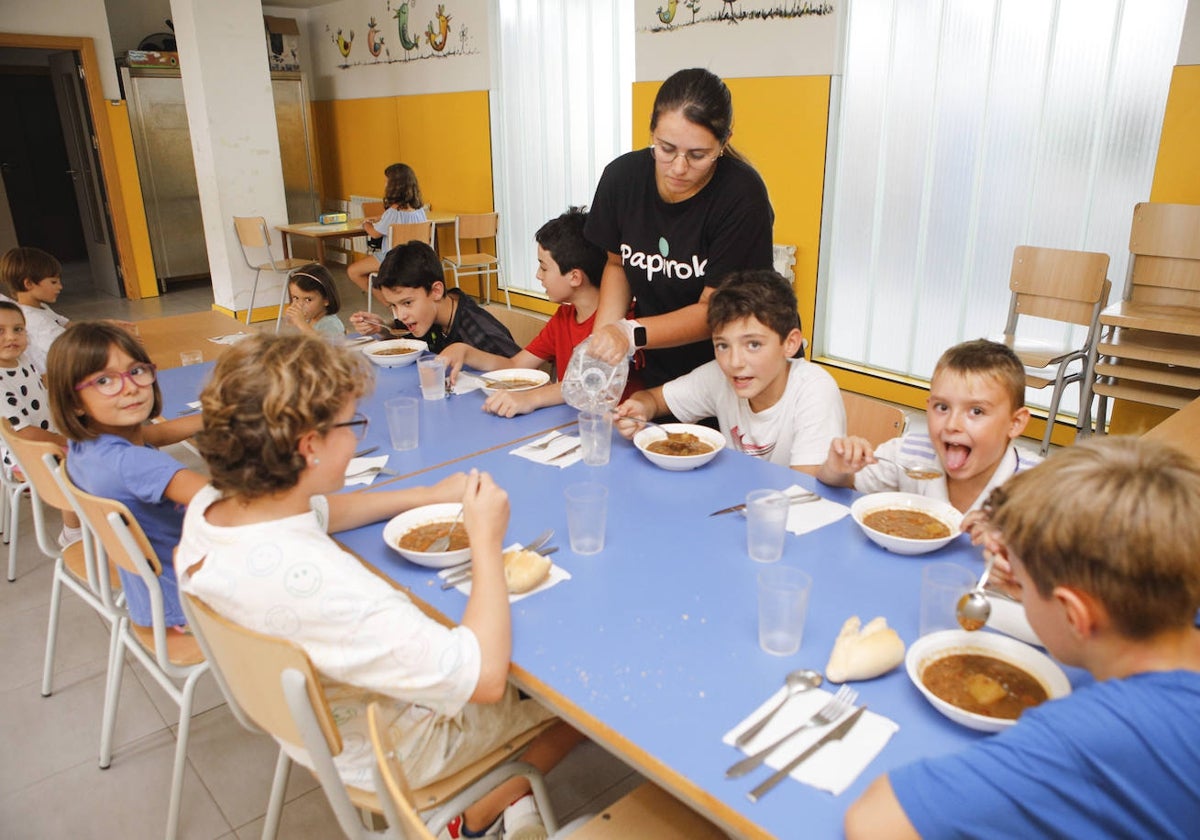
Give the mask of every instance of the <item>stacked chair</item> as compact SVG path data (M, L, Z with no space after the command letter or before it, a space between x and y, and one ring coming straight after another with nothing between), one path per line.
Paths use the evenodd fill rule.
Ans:
M1076 423L1077 432L1090 429L1094 356L1101 312L1108 300L1110 284L1107 278L1109 255L1102 253L1023 246L1015 248L1010 276L1010 305L1003 341L1012 348L1026 369L1026 386L1035 389L1053 388L1041 448L1041 455L1047 454L1064 389L1073 382L1079 385L1079 402ZM1051 326L1063 336L1056 340L1033 339L1023 325L1030 319L1058 323ZM1073 327L1087 328L1082 340L1072 337Z
M1106 429L1107 400L1111 398L1179 410L1200 396L1200 205L1146 203L1135 205L1130 236L1130 258L1122 300L1105 309L1099 318L1102 330L1097 349L1094 390L1098 397L1096 429L1103 434Z

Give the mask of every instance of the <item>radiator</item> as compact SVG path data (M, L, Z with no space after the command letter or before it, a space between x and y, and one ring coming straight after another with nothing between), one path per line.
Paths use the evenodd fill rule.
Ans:
M355 219L364 217L362 206L364 202L382 202L382 198L366 196L351 195L347 203L347 211L350 217Z

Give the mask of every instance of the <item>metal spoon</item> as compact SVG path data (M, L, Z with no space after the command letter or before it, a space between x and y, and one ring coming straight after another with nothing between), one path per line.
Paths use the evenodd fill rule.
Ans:
M446 534L434 540L425 550L428 553L433 553L444 552L449 548L451 536L463 516L466 508L461 506L459 511L452 523Z
M993 563L993 558L989 556L982 574L975 588L962 595L956 605L956 618L961 627L967 631L975 631L983 627L989 619L991 610L990 602L983 588L990 574Z
M876 460L891 463L901 468L905 472L907 476L915 480L931 480L939 478L943 475L943 471L930 467L906 465L892 459L876 456Z
M613 413L616 421L625 420L638 423L645 427L656 428L665 433L668 440L680 440L685 438L690 433L670 431L660 424L653 421L629 416L617 416L614 409Z
M789 673L785 678L786 693L776 706L761 719L739 735L735 741L735 746L742 747L758 734L792 696L820 686L823 680L822 674L810 669L801 669Z

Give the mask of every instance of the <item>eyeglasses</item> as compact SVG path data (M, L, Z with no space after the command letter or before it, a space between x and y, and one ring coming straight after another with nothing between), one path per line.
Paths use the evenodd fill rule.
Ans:
M118 394L124 389L126 380L140 387L150 386L156 379L156 367L150 363L140 363L123 372L115 371L105 371L74 387L76 391L81 391L89 387L94 387L98 393L104 396L114 396Z
M347 427L352 428L357 440L361 442L365 437L369 424L369 418L360 413L356 413L352 419L348 421L333 424L331 428Z
M655 160L659 163L665 165L672 165L676 159L682 157L690 168L704 169L710 166L723 152L723 148L714 153L710 153L700 150L692 150L686 151L665 148L657 144L650 144L650 149Z

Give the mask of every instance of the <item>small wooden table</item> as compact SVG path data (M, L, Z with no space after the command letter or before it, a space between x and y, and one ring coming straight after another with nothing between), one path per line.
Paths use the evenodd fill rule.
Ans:
M331 239L353 239L367 234L363 226L364 218L358 218L335 224L324 224L313 222L280 225L275 228L283 234L282 239L283 256L286 260L290 255L290 236L314 239L317 249L317 262L325 264L325 241ZM430 211L427 215L428 220L434 223L436 240L436 228L445 225L453 225L458 214L453 212L437 211Z

